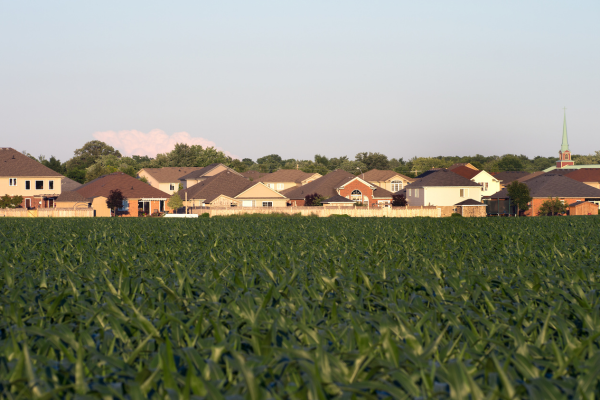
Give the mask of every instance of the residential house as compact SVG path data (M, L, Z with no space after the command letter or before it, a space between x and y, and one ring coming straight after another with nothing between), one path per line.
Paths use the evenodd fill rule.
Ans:
M61 194L62 188L62 181L67 178L33 159L12 148L0 148L0 196L7 195L12 197L19 196L23 197L22 207L30 209L35 208L45 208L54 207L54 203L57 197Z
M305 185L323 176L317 173L307 173L300 170L287 170L283 169L272 173L264 175L257 180L261 182L270 188L279 191L279 192L290 188Z
M203 169L203 167L163 167L161 168L142 168L137 174L137 178L145 178L150 185L160 190L169 194L173 194L179 191L180 189L179 185L183 183L178 179L190 173Z
M257 182L253 184L234 197L240 207L286 207L289 199L281 193L261 182Z
M204 207L210 205L218 205L222 206L227 205L238 204L233 198L247 188L254 184L239 174L228 170L224 170L216 175L210 176L196 184L183 190L179 191L179 195L184 202L188 207ZM221 196L226 196L221 198L216 203L212 203ZM226 204L227 198L232 199L229 204Z
M452 171L456 168L461 167L465 167L473 170L477 170L479 169L469 163L456 163L446 169Z
M469 168L465 166L458 166L450 171L468 179L480 185L482 190L482 196L485 197L489 196L500 191L500 181L486 171Z
M537 216L540 208L543 203L550 198L557 198L564 202L568 205L580 201L591 202L596 204L600 204L600 189L595 188L573 179L567 176L554 174L544 174L528 180L522 183L528 186L532 200L530 204L530 209L524 213L528 216ZM494 214L497 212L501 214L502 205L500 203L509 201L508 190L505 188L490 197L488 213ZM498 203L498 207L494 206L494 202Z
M303 206L306 196L310 194L318 194L328 199L338 195L359 203L369 206L388 204L391 203L393 194L389 191L372 184L359 177L342 170L337 170L329 173L314 181L302 186L289 189L282 192L285 196L289 198L292 205L297 206Z
M458 203L470 199L481 202L482 194L481 186L473 181L446 169L439 169L427 174L417 180L406 187L406 198L410 206L424 206L453 207ZM445 215L455 210L443 210L442 214Z
M63 208L79 208L85 205L93 208L95 217L107 217L111 216L111 210L107 207L106 203L111 191L117 189L121 191L125 199L122 205L118 210L119 215L136 217L141 213L149 214L156 212L171 211L166 203L170 195L122 172L116 172L111 174L102 176L81 186L73 191L61 193L56 202L58 207Z
M566 170L569 172L565 175L570 178L586 184L592 187L600 189L600 169L583 168L585 169L573 170Z
M500 188L502 189L514 181L527 176L531 173L524 171L504 171L502 172L492 173L492 176L500 182Z
M362 179L370 183L393 193L400 191L410 183L414 182L416 180L391 170L380 170L374 169L364 173L364 174L359 175Z
M208 178L224 171L229 171L234 174L241 176L243 176L233 169L226 166L226 165L219 163L214 163L207 166L191 172L183 176L178 179L182 184L184 190Z

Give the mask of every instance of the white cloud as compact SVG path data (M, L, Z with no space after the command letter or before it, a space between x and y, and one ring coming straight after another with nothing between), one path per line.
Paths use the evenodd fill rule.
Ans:
M179 132L168 135L163 131L158 129L154 129L147 133L134 130L129 130L96 132L92 135L95 139L100 140L116 148L125 156L140 155L146 155L153 157L160 153L166 153L172 151L177 143L184 143L190 145L200 145L203 147L214 147L222 151L222 149L216 147L215 143L206 139L198 137L192 137L188 132ZM224 153L233 158L239 158L226 151Z

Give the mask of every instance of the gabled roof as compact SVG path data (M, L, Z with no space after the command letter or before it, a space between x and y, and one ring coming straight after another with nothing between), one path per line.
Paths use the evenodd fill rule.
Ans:
M82 186L82 184L71 179L66 177L63 177L61 181L61 193L67 191L71 191L76 189Z
M281 192L283 194L290 199L304 199L309 194L317 193L327 198L333 197L338 194L336 188L356 177L354 175L343 170L335 170L303 186L290 188Z
M239 173L221 163L213 163L197 170L189 173L180 177L179 180L183 181L193 179L198 179L211 171L217 167L222 166L226 167L229 172L242 176Z
M241 175L248 179L251 178L254 180L257 180L264 176L270 174L257 171L251 170L250 171L246 171L241 173Z
M468 199L466 200L465 200L454 205L457 206L488 206L485 204L472 199Z
M187 199L202 199L205 203L209 203L221 195L225 195L229 197L234 197L250 186L254 185L254 183L248 181L247 179L236 173L227 170L219 173L213 176L208 177L202 181L178 192L182 200L185 200L187 193Z
M272 196L258 196L258 198L263 199L287 199L287 197L281 193L267 186L261 182L253 182L244 189L237 195L234 197L237 199L256 199L257 197L256 195L252 196L244 195L249 191L255 187L259 185L271 192Z
M111 190L119 189L125 198L144 198L165 199L170 197L170 195L150 185L121 172L116 172L111 174L102 176L79 187L75 191L85 198L92 198L101 196L108 197Z
M155 179L160 183L171 183L176 182L182 177L188 174L202 169L204 167L164 167L160 168L145 168L141 169L138 173L144 171L149 175Z
M385 199L393 197L393 193L387 190L362 179L360 176L354 176L356 177L349 178L335 189L343 189L344 186L355 180L357 180L373 190L373 198L385 198Z
M454 171L455 168L460 167L466 167L470 169L477 170L478 170L476 167L469 163L456 163L447 168L448 169L452 171Z
M513 181L523 177L530 174L529 172L523 171L502 171L504 172L493 173L492 175L497 179L504 185L506 185L512 182Z
M480 187L480 185L466 178L446 169L438 169L440 170L435 170L407 186L405 187L408 188L439 187L457 186L455 187L466 187L473 186Z
M468 179L472 179L473 178L481 172L482 171L472 169L465 166L458 166L452 169L450 171Z
M575 197L590 198L600 198L600 189L597 189L583 183L562 175L544 174L523 182L529 188L531 197L536 198L547 198L552 197L571 198ZM491 198L508 198L508 192L505 187L504 189L491 196Z
M573 170L569 170L566 176L572 179L576 180L580 182L600 182L600 169L584 168L586 169Z
M383 170L373 169L359 175L362 178L366 181L385 181L390 179L396 176L400 176L401 178L406 180L410 182L414 181L414 178L411 178L404 175L396 172L392 170Z
M9 147L4 148L0 148L0 176L7 177L62 177L62 175L25 155Z
M56 200L56 202L88 202L88 199L86 198L76 191L64 191L66 192L62 192Z
M322 204L339 203L354 203L354 201L339 195L335 195L321 202Z
M538 171L530 174L517 179L517 181L522 182L524 182L531 179L541 175L546 174L542 171Z
M316 173L308 173L298 170L293 169L289 170L282 169L272 173L264 175L258 179L261 182L273 183L278 182L292 182L299 183L316 175L319 175L314 179L316 179L322 176Z

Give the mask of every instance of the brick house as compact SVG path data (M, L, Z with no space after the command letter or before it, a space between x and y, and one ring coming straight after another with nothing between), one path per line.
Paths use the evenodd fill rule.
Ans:
M550 198L557 198L569 205L578 202L588 202L600 204L600 189L595 188L575 180L563 175L553 174L545 174L522 182L529 187L531 199L530 205L530 209L525 212L525 216L537 216L540 208L543 203ZM506 187L499 192L491 196L490 202L505 200L509 199L508 192Z
M339 195L348 199L370 206L378 206L386 204L391 204L393 193L376 185L370 183L357 176L348 180L336 188Z
M156 212L172 211L166 203L170 195L122 172L116 172L111 174L102 176L81 186L73 191L63 193L56 199L57 207L64 208L75 208L90 207L94 209L94 216L101 217L110 217L112 211L106 206L106 201L110 194L111 190L120 189L125 199L116 214L131 217L137 217L141 213L150 214Z
M404 189L409 184L415 181L415 179L396 172L392 170L383 170L373 169L359 175L363 180L394 193Z

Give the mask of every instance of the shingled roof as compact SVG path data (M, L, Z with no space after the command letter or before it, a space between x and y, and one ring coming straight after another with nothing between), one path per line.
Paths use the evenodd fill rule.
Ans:
M150 185L121 172L116 172L111 174L102 176L94 180L83 185L76 190L74 190L87 199L101 196L108 197L111 190L119 189L125 198L144 198L165 199L172 196L160 190L155 188Z
M71 179L66 177L63 177L61 181L61 193L63 192L70 191L74 190L82 186L82 184Z
M186 189L179 191L179 195L182 199L186 198L187 193L187 200L196 199L202 199L205 203L209 203L220 195L224 195L233 198L257 182L250 182L242 176L227 170L210 177Z
M484 203L482 203L477 201L473 199L468 199L455 204L455 206L488 206Z
M450 170L452 172L457 174L468 179L472 179L473 178L481 172L481 171L477 170L464 166L457 166Z
M7 147L8 148L0 148L0 176L7 177L62 177L62 175L55 171L45 166L39 162L11 148Z
M576 180L580 182L600 182L600 169L586 168L575 170L570 170L566 176L572 179Z
M480 187L480 185L466 178L446 169L439 169L431 172L407 186L406 188L440 187L446 187L453 186L460 187L475 186Z
M336 195L320 202L323 204L340 203L354 203L354 201L339 195Z
M503 185L507 185L513 181L528 175L531 173L524 171L502 171L504 172L493 173L492 176L500 181Z
M260 182L270 183L279 182L291 182L300 183L305 180L315 175L317 173L308 173L298 170L293 169L289 170L282 169L272 173L266 174L259 178Z
M56 202L89 202L92 200L89 200L85 197L76 191L64 191L66 192L62 192L56 200Z
M545 174L523 182L529 189L531 198L547 198L551 197L568 198L600 198L600 189L597 189L583 183L562 175ZM500 191L492 195L491 198L497 198L501 199L509 197L507 189L505 188Z
M404 179L410 182L414 181L415 179L396 172L392 170L383 170L373 169L359 175L363 179L370 182L373 181L385 181L394 177L395 176L399 176Z
M252 170L250 171L242 172L241 175L248 179L257 180L264 176L270 174Z
M197 170L191 172L187 174L180 177L179 180L183 181L192 179L196 180L205 175L209 172L217 167L217 166L222 165L226 167L231 172L238 175L238 177L242 175L220 163L213 163Z
M303 186L290 188L280 192L290 199L304 199L309 194L317 193L327 198L330 198L338 194L336 190L338 187L356 177L352 174L343 170L335 170Z
M170 183L178 181L182 177L190 173L203 169L203 167L163 167L161 168L144 168L139 172L144 171L149 175L155 179L160 183Z

